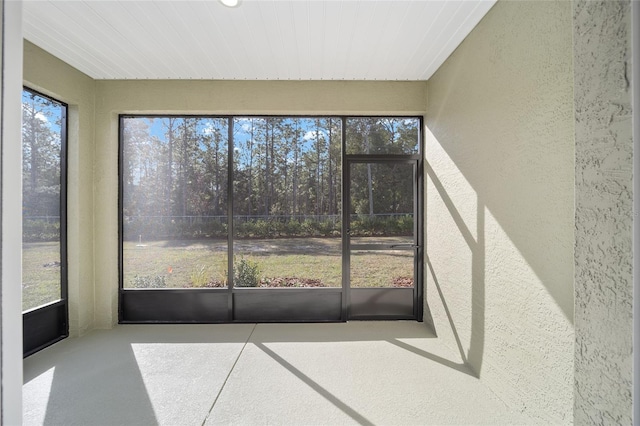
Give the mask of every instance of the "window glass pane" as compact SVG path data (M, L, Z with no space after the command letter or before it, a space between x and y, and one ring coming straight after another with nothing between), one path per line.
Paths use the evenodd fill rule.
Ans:
M228 176L228 119L203 117L131 117L122 119L122 160L121 170L123 206L123 288L192 288L227 287L228 234L227 230L228 200L227 188Z
M25 89L22 94L22 141L23 161L22 165L23 203L23 245L22 249L23 263L22 285L23 291L23 312L61 299L62 281L61 235L60 231L61 219L61 159L64 143L63 138L66 133L66 106Z
M346 119L346 154L397 154L407 155L419 153L419 140L420 120L416 118L378 117L354 117Z
M255 118L235 118L234 132L234 285L238 287L341 287L341 120L334 118L299 118L277 117Z

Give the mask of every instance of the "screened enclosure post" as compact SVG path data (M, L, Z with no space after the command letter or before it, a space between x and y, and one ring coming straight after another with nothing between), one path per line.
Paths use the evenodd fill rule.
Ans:
M419 136L419 149L420 157L417 164L417 200L418 204L417 213L417 220L418 226L416 235L418 240L417 245L417 281L416 290L417 294L416 301L416 317L418 321L423 321L424 315L424 294L425 290L424 275L424 256L426 244L425 243L426 239L425 235L426 229L425 222L426 224L424 169L425 156L424 145L424 117L420 117L419 122L420 129Z
M124 186L123 159L124 142L123 133L124 117L119 115L118 126L118 185L118 237L119 241L118 264L118 320L120 322L124 320L123 315L123 301L124 273L123 246L124 242L123 227L124 204L123 199Z
M420 304L419 290L421 286L420 275L420 236L421 223L420 210L419 161L416 161L413 168L414 192L414 245L415 243L414 253L414 315L419 320L420 312L419 306Z
M423 321L424 303L423 297L424 295L424 236L424 218L424 199L423 166L423 161L419 159L417 166L417 204L418 202L416 220L418 225L417 230L416 277L416 317L418 321Z
M64 106L61 110L61 138L60 179L60 231L61 292L61 299L65 302L64 309L64 315L65 323L62 329L66 338L69 334L69 319L68 286L67 231L68 227L67 220L67 190L68 170L67 166L68 142L67 138L68 130L68 107Z
M341 186L342 190L342 266L342 320L346 321L348 317L349 287L349 272L350 268L349 249L349 239L350 201L349 203L350 196L347 190L350 176L349 171L349 165L346 159L346 117L342 117L342 145L341 150L342 172L342 182Z
M228 207L227 212L228 218L227 222L228 226L227 239L228 260L227 265L228 311L228 321L232 322L234 318L233 309L233 288L234 284L233 279L234 274L233 270L234 258L233 260L234 240L234 192L233 188L234 170L234 140L233 135L234 121L234 117L228 117L228 154L227 181L227 201Z

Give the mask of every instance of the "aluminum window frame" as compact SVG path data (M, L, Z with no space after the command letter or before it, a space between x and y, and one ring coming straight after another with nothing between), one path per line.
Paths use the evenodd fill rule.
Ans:
M252 322L342 322L348 320L349 290L348 261L349 251L345 249L346 223L344 219L345 211L345 178L347 161L363 162L370 161L410 162L416 164L415 207L416 218L414 229L418 246L416 257L416 284L414 288L414 320L423 321L423 279L424 223L424 181L423 164L424 120L422 116L408 115L365 115L263 114L193 114L123 113L118 115L118 239L119 243L118 266L118 323L219 323ZM342 287L310 288L242 288L234 287L232 272L233 263L234 231L233 217L234 199L233 183L234 173L233 167L228 167L227 186L227 214L228 284L226 288L200 288L134 289L124 288L123 229L123 189L124 120L128 118L206 118L228 120L228 165L234 164L234 144L233 129L235 120L243 118L336 119L341 123L340 191L342 227L341 233ZM414 119L418 121L418 152L411 154L346 154L346 126L348 118L379 118ZM332 310L325 319L320 316L330 311L321 309L306 316L304 310L294 312L292 317L273 316L260 319L255 317L238 319L238 298L255 296L257 301L268 301L271 295L282 294L292 295L293 304L300 299L296 295L309 294L316 298L323 297L330 299L340 292L339 312ZM158 297L157 302L164 311L165 318L132 317L127 298L130 293L141 297L146 292ZM200 316L173 310L168 306L171 299L190 303L197 293L207 299L197 309L208 314ZM213 300L226 294L226 313L212 314L209 309L222 306L222 300ZM138 307L145 303L136 301Z
M31 355L69 336L68 268L68 208L67 204L68 196L68 142L69 108L68 104L53 97L40 92L27 86L23 86L23 92L28 92L49 100L61 106L60 144L60 227L60 299L22 312L23 322L23 358Z

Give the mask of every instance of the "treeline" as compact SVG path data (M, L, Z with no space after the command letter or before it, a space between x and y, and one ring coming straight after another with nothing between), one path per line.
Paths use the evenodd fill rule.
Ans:
M340 211L341 135L341 120L334 118L317 118L309 119L273 117L236 119L234 125L234 163L234 213L242 215L334 215Z
M228 190L229 167L232 163L234 214L246 218L236 225L236 237L301 236L326 236L340 234L340 222L321 218L341 215L342 122L339 118L243 117L233 119L232 146L229 150L229 120L225 118L191 117L128 117L123 120L121 171L122 177L124 232L125 239L134 240L143 235L146 239L163 238L207 237L226 235L226 220L219 219L228 214L229 197ZM383 228L397 228L374 218L379 214L401 216L413 212L412 170L400 164L389 166L356 164L352 171L352 213L370 216L368 233ZM417 119L354 118L347 121L347 153L414 153L417 147L419 125Z

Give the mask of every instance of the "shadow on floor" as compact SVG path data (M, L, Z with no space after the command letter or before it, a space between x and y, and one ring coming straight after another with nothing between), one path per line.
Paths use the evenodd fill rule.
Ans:
M213 396L222 385L224 378L248 337L253 325L245 324L231 327L166 325L160 326L118 326L112 330L97 330L83 337L66 339L24 360L24 383L23 390L24 424L86 425L99 424L144 425L176 422L167 403L183 400L190 393L180 388L181 383L205 387L204 391L189 397L182 405L193 409L192 417L203 419L209 410ZM209 361L217 355L217 361Z
M254 346L292 374L318 396L357 423L367 425L375 424L365 412L349 403L312 377L298 365L273 348L271 344L290 343L348 343L335 352L324 344L325 352L339 354L353 342L379 342L376 348L384 349L389 344L434 363L462 373L464 377L473 375L465 365L458 363L455 355L448 351L433 353L411 343L414 338L423 345L435 337L425 324L412 321L366 322L353 321L348 323L310 324L262 324L257 327L253 324L199 325L121 325L111 330L95 331L84 337L68 339L25 359L23 396L25 411L24 424L90 425L95 424L145 425L150 424L200 424L210 413L247 344ZM409 355L396 353L395 357L411 359ZM450 353L456 360L446 359L443 354ZM375 359L381 357L372 352ZM405 369L411 366L401 363Z
M97 336L87 336L80 345L67 346L60 350L54 346L46 353L39 353L25 360L25 383L23 397L26 413L23 424L38 423L56 425L123 424L157 424L158 420L148 397L143 379L130 344L122 339L104 339ZM35 415L31 399L30 391L41 393L46 390L46 381L39 377L42 371L53 371L47 395L46 410Z
M329 402L358 423L367 426L371 426L374 424L352 408L339 399L308 376L303 373L283 358L271 350L261 343L253 343L257 347L279 364L285 368L300 380Z

